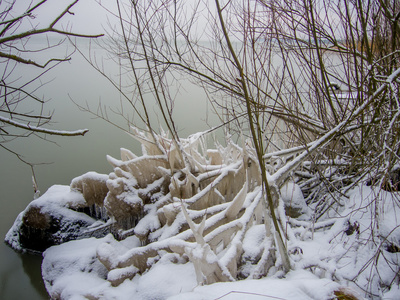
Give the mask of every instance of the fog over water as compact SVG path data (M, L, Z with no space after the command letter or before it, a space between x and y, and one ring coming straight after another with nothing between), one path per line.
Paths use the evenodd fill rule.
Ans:
M88 128L89 132L83 137L48 137L53 143L33 136L16 140L7 146L22 154L28 162L45 163L35 167L37 182L42 194L52 185L59 184L69 185L73 178L90 171L108 174L113 170L106 160L106 154L119 158L119 150L121 146L141 155L139 143L119 129L100 119L95 119L89 113L80 111L71 99L82 105L89 104L94 110L100 101L104 105L117 109L119 105L120 94L76 52L70 62L62 63L43 77L43 82L47 82L36 94L52 100L45 105L45 113L54 111L53 121L58 122L47 128L63 130L74 130ZM46 299L47 297L41 278L40 269L41 258L29 255L19 255L3 243L0 247L0 299ZM33 192L30 166L24 164L14 155L0 148L0 167L1 235L3 239L17 216L29 203L33 198ZM177 94L174 113L179 133L182 137L209 128L206 122L208 107L205 96L200 88L187 83L184 90ZM128 124L110 112L109 116L127 130ZM119 71L116 65L109 61L105 64L111 73L117 74ZM104 56L105 52L96 46L93 50L98 57ZM58 55L65 54L65 47L60 47ZM88 45L85 41L80 47L87 50ZM25 76L30 73L29 66L24 72ZM157 113L153 113L153 117L157 118Z
M35 167L37 182L42 194L52 185L57 184L69 185L72 179L90 171L107 174L113 170L106 160L106 154L120 159L120 148L127 148L140 156L140 144L125 132L86 112L81 111L75 103L84 106L88 105L95 111L99 108L108 107L108 117L126 130L129 130L129 124L114 111L121 111L121 94L77 52L74 52L71 61L62 63L41 78L44 84L35 94L40 97L50 101L46 104L44 114L54 112L53 120L57 123L44 127L61 130L74 130L88 128L89 132L83 137L49 137L49 142L34 136L18 139L6 145L24 156L27 161L42 164ZM46 299L46 293L41 279L40 268L41 258L28 255L19 255L3 243L0 247L0 299ZM0 167L1 236L4 237L18 215L33 200L32 176L30 167L24 164L14 155L0 148ZM200 87L182 78L178 77L180 86L171 86L171 93L175 98L173 117L180 137L186 137L191 134L208 129L219 124L217 118L213 116L205 94ZM114 77L121 73L118 64L107 58L106 51L95 44L91 43L91 54L104 66L107 73ZM150 111L153 127L157 130L161 118L156 107L150 105ZM74 47L66 44L54 50L53 57L63 57L67 50L71 51ZM86 54L89 50L89 44L87 40L78 42L79 48ZM15 75L31 76L32 67L25 67ZM130 114L130 120L138 121L137 116L132 116L133 108L124 105L124 113ZM153 95L149 94L145 98L146 103L154 103ZM124 77L120 80L129 88L130 83L128 77ZM31 41L39 44L43 41ZM275 63L280 64L278 59Z

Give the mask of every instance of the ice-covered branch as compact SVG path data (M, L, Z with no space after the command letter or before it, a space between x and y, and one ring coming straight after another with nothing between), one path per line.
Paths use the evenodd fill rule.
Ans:
M400 76L400 67L388 77L387 81L383 84L361 105L351 114L344 120L332 129L326 133L320 138L315 141L301 154L292 161L288 163L284 167L280 169L274 174L269 178L274 182L280 182L292 171L299 166L302 161L308 156L318 149L319 149L337 135L358 116L376 100L388 87L394 80Z
M78 130L74 131L54 130L44 128L35 126L29 124L25 124L0 116L0 122L2 122L19 128L24 129L35 132L53 135L66 136L72 136L85 135L88 131L88 129Z

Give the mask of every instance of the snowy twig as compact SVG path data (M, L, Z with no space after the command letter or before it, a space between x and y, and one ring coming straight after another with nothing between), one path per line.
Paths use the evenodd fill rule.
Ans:
M31 131L36 132L53 135L66 136L73 136L84 135L90 130L86 129L73 131L53 130L35 126L30 125L29 123L25 124L0 116L0 122L6 123L13 126Z

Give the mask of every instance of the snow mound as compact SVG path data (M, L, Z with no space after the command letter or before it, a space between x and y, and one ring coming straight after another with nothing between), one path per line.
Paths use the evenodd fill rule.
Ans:
M85 226L69 227L78 232L82 228L88 232L99 227L108 229L110 234L100 238L79 235L80 240L65 242L45 250L42 269L47 290L53 299L239 299L275 298L280 299L333 299L343 297L351 299L395 299L398 290L400 257L399 192L385 190L378 186L357 182L349 188L344 185L341 169L330 167L324 170L324 180L320 178L321 166L305 162L297 177L281 175L289 170L287 165L272 171L268 178L273 196L272 210L266 209L265 191L261 185L261 175L251 143L244 143L243 148L230 142L225 148L220 145L214 150L207 150L201 134L192 136L179 145L163 136L155 137L137 133L136 137L143 143L143 155L139 157L121 148L121 159L107 158L115 169L108 177L89 173L72 181L73 188L55 186L28 207L36 207L28 219L24 213L17 218L16 225L32 220L42 226L49 224L48 212L68 220L75 226L74 220L81 212L69 209L89 204L103 205L110 219L105 223L85 214L79 219ZM12 244L20 232L13 231L8 236ZM272 218L271 210L277 213L276 219ZM291 162L296 165L298 157Z

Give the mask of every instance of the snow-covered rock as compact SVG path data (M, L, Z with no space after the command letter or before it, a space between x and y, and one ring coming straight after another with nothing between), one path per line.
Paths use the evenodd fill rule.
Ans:
M284 203L286 215L287 215L293 218L297 218L303 215L309 216L311 214L311 210L307 205L302 192L299 186L292 181L288 181L280 188L281 197Z
M105 180L108 176L95 173L96 172L90 172L72 180L71 186L55 185L49 188L47 192L37 199L33 200L17 218L12 227L7 234L5 240L9 245L15 249L20 251L41 252L53 245L57 245L67 241L90 236L100 236L104 235L104 230L99 230L107 218L106 214L102 212L101 198L105 198Z
M115 170L108 176L90 172L73 180L70 187L53 185L42 197L35 200L18 217L13 227L7 235L7 242L15 248L22 247L40 249L56 244L45 251L42 270L47 290L53 299L228 299L269 297L283 299L333 299L344 296L350 299L379 298L396 299L400 246L398 192L390 192L361 182L344 192L318 194L323 184L310 168L300 174L304 181L277 180L279 169L268 178L275 194L277 219L283 239L279 240L269 211L265 206L265 194L261 185L260 171L250 144L245 144L243 148L233 144L213 150L198 151L205 148L197 135L181 142L182 152L178 152L173 142L161 136L156 139L137 133L143 144L143 155L138 157L125 149L121 149L121 160L108 157ZM285 243L291 271L286 273L279 243ZM311 184L320 188L309 191L305 200L302 191ZM39 237L34 247L27 242L32 235ZM326 217L316 216L317 207ZM307 204L313 204L313 212Z

